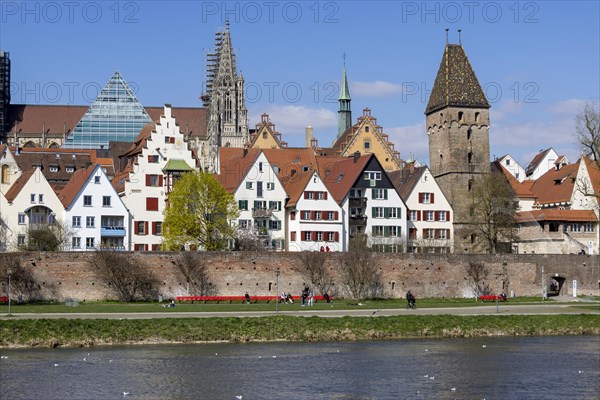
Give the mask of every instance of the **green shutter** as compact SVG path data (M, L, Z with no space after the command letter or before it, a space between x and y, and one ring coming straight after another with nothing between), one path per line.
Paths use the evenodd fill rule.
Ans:
M401 208L397 208L396 214L398 219L402 218L401 212Z
M384 226L384 236L386 237L390 236L390 227L388 226Z
M383 189L384 193L384 199L387 200L388 198L388 189Z
M376 216L376 207L372 207L372 218L375 218Z
M384 207L384 218L389 219L390 217L390 208L386 207L385 209Z
M373 188L371 190L372 195L372 199L375 199L376 197L376 190L377 189Z
M376 226L372 226L372 236L376 236Z

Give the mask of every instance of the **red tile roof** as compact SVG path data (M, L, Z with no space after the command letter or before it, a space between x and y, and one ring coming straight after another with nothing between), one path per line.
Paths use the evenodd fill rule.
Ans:
M6 193L5 196L6 200L11 204L17 196L33 174L36 170L32 168L31 170L25 171L21 174L21 176L17 179Z
M356 162L354 157L344 157L322 156L316 158L319 174L334 199L341 204L350 190L361 176L366 166L374 155L370 154L357 157Z
M498 159L492 163L495 168L504 175L516 196L520 198L533 198L537 197L530 191L531 186L534 181L526 181L522 183L517 180L502 164ZM525 182L532 182L526 184Z
M283 182L282 182L287 194L289 198L285 206L286 207L294 207L297 203L305 189L310 180L317 171L311 170L312 171L301 172L289 177Z
M577 163L564 166L558 170L552 168L534 182L530 190L537 198L536 203L541 204L546 204L570 202L575 185L580 159Z
M261 149L224 148L220 148L220 164L221 162L220 173L216 177L227 191L234 193L237 189L249 170L255 162L261 152Z
M518 223L538 221L555 221L578 222L590 222L599 221L593 210L570 210L550 208L547 209L517 212L516 215L516 220Z

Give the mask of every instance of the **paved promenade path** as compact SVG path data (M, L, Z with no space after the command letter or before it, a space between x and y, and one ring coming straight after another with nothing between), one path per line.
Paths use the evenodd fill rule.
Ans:
M350 309L312 310L307 307L294 310L280 310L278 315L300 316L341 317L345 316L364 317L394 316L403 315L533 315L556 314L591 314L600 315L600 308L581 307L585 305L599 305L595 303L557 304L548 303L525 305L508 305L500 303L497 310L496 304L491 305L472 307L426 308L414 310L402 309L383 309L377 310L364 308ZM270 312L266 311L256 312L249 311L241 312L178 312L175 308L168 311L145 313L23 313L13 313L13 319L142 319L165 318L197 318L220 317L258 317L275 315L275 310ZM6 314L1 314L2 318L6 318Z

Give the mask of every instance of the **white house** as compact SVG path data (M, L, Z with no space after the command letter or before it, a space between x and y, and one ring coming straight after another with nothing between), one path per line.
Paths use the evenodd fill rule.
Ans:
M176 121L170 105L164 105L164 113L158 122L149 124L144 127L129 151L120 156L121 165L112 182L132 216L132 250L139 251L158 251L162 242L162 227L167 198L175 183L183 173L196 170L196 161Z
M82 250L95 250L99 248L107 249L130 250L130 217L127 209L100 165L96 164L84 169L79 170L73 174L72 178L58 194L59 199L64 207L64 226L68 228L68 233L66 249L75 251Z
M558 161L559 167L570 164L568 160L565 156L559 156L552 147L539 152L526 167L526 173L527 179L536 180L550 170L555 168L555 165Z
M509 154L506 154L498 159L497 162L519 182L523 182L527 177L525 169Z
M453 210L434 178L427 166L410 169L395 171L390 174L393 182L408 208L408 243L407 252L417 253L445 253L452 252L453 246Z

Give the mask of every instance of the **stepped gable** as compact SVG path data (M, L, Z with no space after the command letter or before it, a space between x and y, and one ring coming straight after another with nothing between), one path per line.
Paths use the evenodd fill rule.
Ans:
M429 114L446 107L458 107L491 108L487 100L474 71L462 46L457 44L447 44L440 65L428 103L425 114Z

